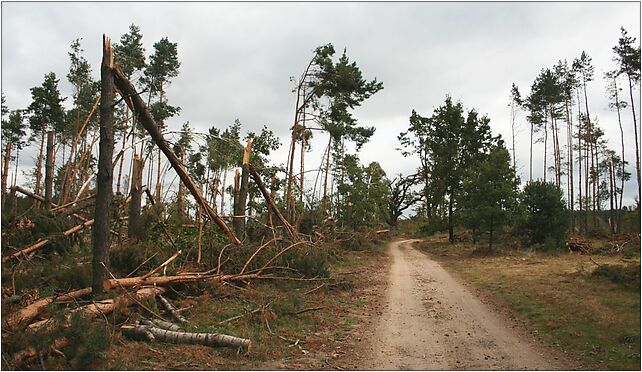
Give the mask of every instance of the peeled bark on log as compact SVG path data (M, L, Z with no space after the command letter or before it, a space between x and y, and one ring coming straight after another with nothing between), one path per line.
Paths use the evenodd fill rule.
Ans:
M45 178L45 189L44 204L46 210L51 210L52 206L53 191L54 165L54 132L50 130L47 134L46 155Z
M138 337L148 337L147 332L153 335L156 340L181 344L199 344L209 346L218 346L241 347L248 349L251 347L251 340L222 334L214 333L197 333L169 331L161 328L138 324L131 326L122 326L120 330L124 330L125 335L135 334Z
M225 232L234 244L242 244L234 233L220 217L216 212L205 200L185 169L181 166L180 161L169 147L163 136L146 106L134 87L125 76L121 69L116 63L113 68L114 81L121 95L125 100L129 107L135 110L139 117L139 121L148 132L161 151L162 151L178 175L195 199L197 203L201 205L210 218Z
M20 256L25 256L32 252L45 246L50 243L50 239L42 239L37 242L33 244L23 248L12 254L8 256L4 256L2 259L2 262L7 262L12 259L16 258ZM68 236L82 230L86 227L88 227L94 224L94 220L92 219L63 232L63 236Z
M299 241L299 238L294 228L284 217L281 213L268 192L265 187L259 175L254 167L250 164L248 164L248 169L252 177L262 194L268 205L274 214L279 220L286 229L294 241Z
M179 323L187 323L187 319L183 317L171 303L165 298L161 295L159 295L158 298L162 306L172 317L175 320Z

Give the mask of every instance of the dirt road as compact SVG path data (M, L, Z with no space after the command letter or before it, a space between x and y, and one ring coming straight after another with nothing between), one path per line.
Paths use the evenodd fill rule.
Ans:
M386 304L366 351L369 355L362 359L360 368L382 370L418 369L425 370L450 370L454 369L477 370L516 370L527 369L550 370L558 367L512 330L496 315L458 282L436 262L412 247L412 239L392 243L389 248L389 255L393 261L389 274L389 284L386 296Z

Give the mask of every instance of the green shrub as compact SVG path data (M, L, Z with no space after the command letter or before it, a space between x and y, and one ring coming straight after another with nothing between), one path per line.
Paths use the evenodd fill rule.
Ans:
M640 264L618 265L613 265L605 264L600 266L592 272L592 276L607 278L613 282L622 286L639 290L641 288L640 273Z

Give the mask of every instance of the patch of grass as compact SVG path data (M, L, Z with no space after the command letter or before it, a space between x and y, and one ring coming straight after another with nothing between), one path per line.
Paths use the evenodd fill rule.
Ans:
M624 266L618 264L621 258L613 256L598 256L593 258L602 265L598 268L584 255L533 253L521 251L505 251L486 257L471 257L472 245L446 245L442 242L430 242L422 244L422 249L458 273L466 280L490 295L498 304L509 308L523 321L527 323L530 330L534 330L548 343L557 344L581 361L584 369L640 370L640 296L638 291L631 290L631 282L639 289L640 266L638 262Z

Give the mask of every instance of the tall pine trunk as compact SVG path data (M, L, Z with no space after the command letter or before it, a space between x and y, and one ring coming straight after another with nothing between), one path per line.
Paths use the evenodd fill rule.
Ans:
M94 225L92 229L93 240L92 283L92 294L96 296L105 292L104 282L108 278L109 258L109 251L111 240L110 236L113 172L112 162L114 145L114 113L113 105L115 92L114 87L114 78L111 70L113 62L113 57L109 39L103 36L103 57L101 67L100 129L100 134L97 185Z
M327 209L327 201L328 203L327 194L328 181L330 162L330 154L331 150L332 136L329 136L328 147L328 149L326 159L325 175L324 180L324 185L322 203L322 210L324 215Z
M46 159L45 176L45 186L44 199L45 209L50 210L52 206L53 193L54 163L54 132L50 130L47 134Z
M11 154L11 142L7 140L7 142L5 148L5 154L3 166L2 179L2 200L4 203L4 199L7 188L6 189L8 175L9 165Z
M44 127L41 131L41 141L39 155L37 163L35 191L35 195L36 194L40 195L41 191L42 166L44 156L45 138L46 129Z
M640 153L638 139L638 127L633 95L633 86L632 79L630 75L628 75L629 86L630 98L633 120L634 128L634 132L636 152L636 170L638 189L638 203L642 202L640 195L641 189L641 178Z

